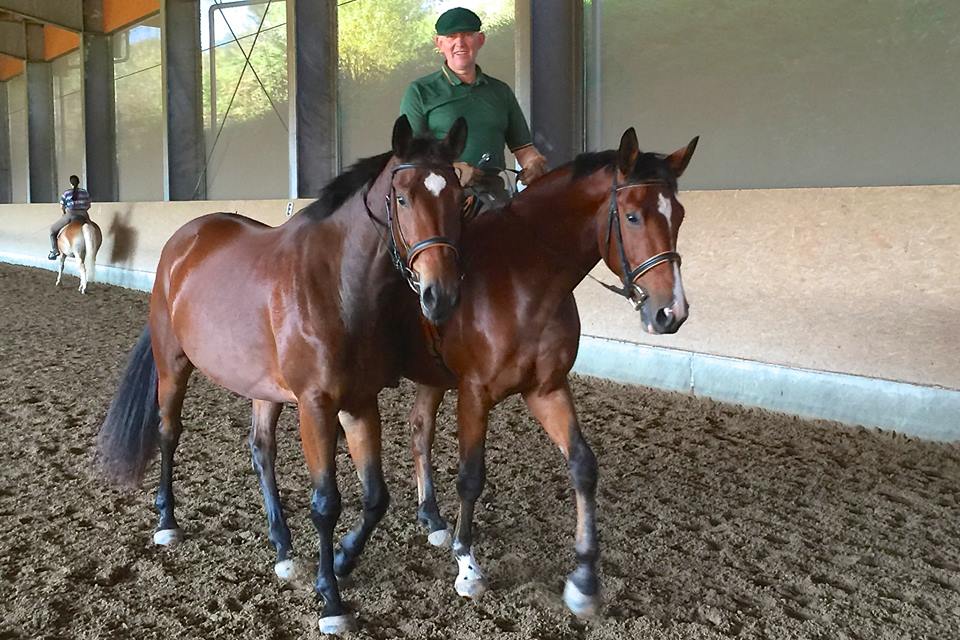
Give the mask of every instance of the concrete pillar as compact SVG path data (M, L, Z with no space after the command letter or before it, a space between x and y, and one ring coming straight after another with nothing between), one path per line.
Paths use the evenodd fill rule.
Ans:
M26 65L27 97L27 116L29 167L30 202L47 202L56 201L58 197L57 188L52 68L50 63L28 61Z
M112 45L110 36L104 34L102 0L85 0L83 4L84 22L84 32L82 36L85 134L86 174L86 187L94 201L117 201L119 192L116 159L115 102L114 94Z
M582 2L575 0L531 0L531 126L534 142L553 167L568 161L583 150L582 83Z
M118 196L118 186L116 162L115 105L114 94L112 49L109 35L86 33L82 37L84 99L86 174L87 189L95 202L117 201Z
M9 102L6 82L0 81L0 204L12 202L12 173L9 131Z
M294 59L295 73L291 74L291 106L295 110L291 117L290 132L295 141L295 153L291 157L291 177L296 179L296 184L291 186L291 194L303 198L312 198L318 195L322 186L338 173L337 98L337 12L335 0L288 0L288 27L288 59Z
M202 113L202 87L200 37L200 11L199 0L164 0L161 11L162 17L163 80L165 97L166 131L166 195L169 200L183 200L202 199L206 197L205 154Z
M57 187L52 69L50 63L44 61L43 25L27 22L25 26L27 59L25 71L26 78L29 173L29 202L49 202L58 200Z

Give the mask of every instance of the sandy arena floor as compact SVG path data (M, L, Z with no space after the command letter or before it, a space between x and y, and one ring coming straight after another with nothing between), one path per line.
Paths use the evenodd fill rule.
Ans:
M560 603L563 578L573 565L574 508L563 459L517 401L506 402L493 416L488 453L489 483L477 511L478 556L493 589L476 603L460 599L452 589L456 570L449 551L430 548L415 520L415 486L404 419L411 400L411 385L384 392L385 462L393 503L344 596L360 613L360 638L804 638L843 639L960 638L960 446L925 442L886 433L809 421L687 397L578 377L573 383L582 422L600 463L601 572L606 602L601 619L585 623L572 618ZM261 499L246 445L249 404L195 375L187 401L177 477L178 517L189 538L174 550L151 544L157 466L152 467L143 490L125 493L103 485L92 466L92 445L126 357L146 319L147 295L93 283L86 298L75 292L75 277L57 291L53 272L0 265L0 638L127 638L286 639L319 637L310 578L283 585L274 576ZM301 561L308 565L317 541L308 517L308 482L297 440L295 412L289 408L281 421L280 483ZM448 397L435 450L444 515L455 515L455 438ZM358 485L345 452L339 458L345 529L359 513Z

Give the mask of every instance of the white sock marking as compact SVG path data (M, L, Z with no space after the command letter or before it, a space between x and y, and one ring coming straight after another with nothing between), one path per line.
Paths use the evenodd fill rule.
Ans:
M446 185L446 180L441 176L431 172L424 181L425 186L436 198Z

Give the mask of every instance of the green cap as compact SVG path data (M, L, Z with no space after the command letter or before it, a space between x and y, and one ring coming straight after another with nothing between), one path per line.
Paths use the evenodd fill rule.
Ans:
M478 32L481 28L481 20L475 13L468 9L460 7L456 7L445 12L439 17L436 23L436 34L442 36L465 32Z

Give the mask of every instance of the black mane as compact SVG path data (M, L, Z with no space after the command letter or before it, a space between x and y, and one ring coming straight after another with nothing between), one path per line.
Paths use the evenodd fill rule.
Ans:
M373 156L360 159L326 185L322 190L318 199L303 209L302 214L316 221L329 217L338 209L354 194L374 181L386 167L394 152L390 151ZM400 162L415 162L427 165L450 165L455 159L446 144L429 137L419 137L411 140L407 146L406 152Z
M331 181L321 190L320 197L301 211L303 215L307 216L314 220L321 220L330 216L338 209L355 193L363 187L373 181L384 169L392 156L392 150L373 156L360 159L346 170Z
M666 160L667 155L649 152L640 152L633 168L628 177L630 182L659 181L667 183L673 191L677 191L677 179ZM571 163L574 170L572 176L574 180L590 175L602 169L613 170L616 166L618 153L614 150L580 153Z

